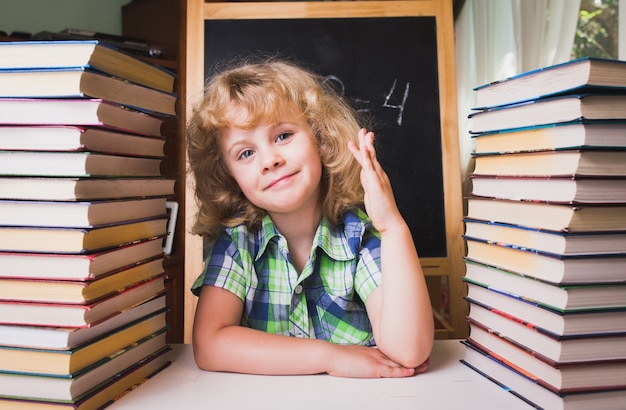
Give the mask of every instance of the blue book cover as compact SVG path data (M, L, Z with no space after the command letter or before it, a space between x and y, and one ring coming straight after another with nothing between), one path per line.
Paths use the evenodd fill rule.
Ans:
M474 88L477 98L476 109L482 109L519 103L558 95L567 94L592 92L626 92L626 61L587 57L582 58L532 70Z

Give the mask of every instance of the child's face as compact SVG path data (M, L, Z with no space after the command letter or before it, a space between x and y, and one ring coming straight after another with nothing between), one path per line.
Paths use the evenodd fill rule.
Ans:
M319 207L319 192L322 169L320 156L309 125L305 120L298 118L282 118L278 124L262 125L250 128L229 127L220 137L220 147L227 166L246 198L258 207L264 209L272 216L283 214L291 214Z

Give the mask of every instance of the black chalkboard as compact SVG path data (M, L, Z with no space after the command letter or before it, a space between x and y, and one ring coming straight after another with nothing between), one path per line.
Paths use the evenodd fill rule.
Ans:
M447 257L446 240L438 75L436 20L433 16L397 17L297 19L205 20L205 77L209 76L226 62L248 55L271 55L294 61L334 81L357 108L372 117L379 160L390 177L399 208L411 229L416 247L421 257Z

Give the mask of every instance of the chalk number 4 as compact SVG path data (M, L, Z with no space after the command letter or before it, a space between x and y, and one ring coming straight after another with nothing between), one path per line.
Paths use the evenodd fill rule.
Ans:
M398 126L402 126L402 120L404 109L405 104L409 94L410 83L407 82L403 94L401 103L396 105L390 104L389 101L392 97L396 90L397 79L395 79L386 97L382 106L389 108L397 109L399 110L397 118L397 122Z

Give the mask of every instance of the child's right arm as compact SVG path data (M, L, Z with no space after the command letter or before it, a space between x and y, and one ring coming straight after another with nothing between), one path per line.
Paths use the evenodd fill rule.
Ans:
M202 287L195 316L193 331L193 339L194 355L197 365L204 370L273 375L290 375L327 373L334 376L367 378L382 377L404 377L414 375L417 370L403 368L384 356L378 349L355 345L348 346L332 344L323 340L298 338L272 334L240 326L243 304L241 300L232 293L221 288L207 285Z
M383 283L368 296L366 304L377 346L387 355L395 361L409 367L426 363L431 352L434 336L434 328L432 312L427 285L417 252L414 245L411 232L396 204L390 180L376 157L373 134L363 129L358 132L358 145L351 141L349 148L362 167L361 180L365 193L364 201L366 211L374 226L380 234L381 242L380 254Z

